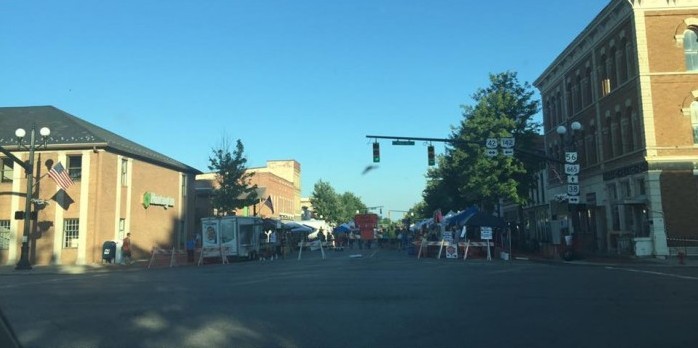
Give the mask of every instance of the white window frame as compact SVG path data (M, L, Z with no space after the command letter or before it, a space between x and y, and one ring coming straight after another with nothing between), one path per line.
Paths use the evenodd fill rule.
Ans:
M79 241L79 228L80 226L79 219L65 219L63 223L63 234L64 238L63 247L64 249L73 248L77 248Z

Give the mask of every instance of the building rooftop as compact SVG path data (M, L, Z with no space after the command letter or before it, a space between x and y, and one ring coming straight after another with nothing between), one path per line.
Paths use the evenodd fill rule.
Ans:
M17 140L13 132L18 128L24 128L28 133L33 124L39 127L48 127L51 131L46 148L55 150L64 149L84 149L89 148L100 149L138 159L172 169L188 173L200 174L200 171L171 158L86 121L52 106L29 106L27 107L0 107L0 145L6 149L12 151L18 150Z

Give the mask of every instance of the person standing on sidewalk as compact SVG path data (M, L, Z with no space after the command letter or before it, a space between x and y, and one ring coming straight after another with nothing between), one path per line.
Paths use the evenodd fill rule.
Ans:
M127 237L123 239L123 242L121 247L122 255L121 263L124 264L128 264L132 263L132 258L131 260L132 255L131 250L131 233L127 233Z
M187 259L189 263L194 263L194 257L197 240L196 242L196 236L192 236L186 243Z

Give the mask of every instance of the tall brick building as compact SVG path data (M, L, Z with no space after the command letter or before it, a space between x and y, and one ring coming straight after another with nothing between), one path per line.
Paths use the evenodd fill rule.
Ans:
M564 159L564 153L576 151L581 169L579 176L579 204L567 204L568 184L562 164L549 164L547 196L550 200L552 222L573 231L585 251L623 252L664 257L675 251L680 239L698 239L698 117L698 0L612 0L552 63L534 83L542 95L545 145L548 156ZM568 132L562 137L556 131L559 126L565 126ZM581 129L571 133L572 122L579 122Z

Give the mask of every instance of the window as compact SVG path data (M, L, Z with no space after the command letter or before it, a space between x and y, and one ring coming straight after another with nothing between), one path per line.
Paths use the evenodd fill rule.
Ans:
M64 248L77 248L79 239L79 219L65 219L63 228L64 234Z
M187 179L188 179L187 175L183 174L181 177L182 183L182 196L185 197L187 196L187 192L188 186Z
M581 110L583 108L582 101L581 92L582 94L582 84L581 80L583 79L581 77L578 73L576 76L576 82L574 88L573 86L574 104L574 110L577 111Z
M562 112L563 106L561 93L558 91L556 95L556 99L555 104L556 105L555 110L556 113L555 118L555 124L560 124L562 121Z
M595 125L590 125L588 133L586 136L585 145L585 151L584 155L586 156L585 160L588 165L597 163L597 148L596 143L597 131Z
M620 124L621 124L620 128L621 148L621 153L629 153L632 149L632 138L630 132L630 115L626 113L625 117L621 117Z
M12 182L13 174L13 161L8 158L2 157L4 158L0 158L0 164L2 167L2 171L0 174L0 182Z
M691 104L690 109L691 120L693 137L693 142L694 144L698 144L698 101L694 100Z
M613 88L617 88L618 84L618 77L616 56L617 54L616 48L614 45L611 49L610 56L608 60L609 68L608 74L611 81L611 85Z
M622 154L622 144L620 124L621 114L620 112L616 112L614 118L613 118L611 127L612 131L612 149L614 156L618 156Z
M590 105L592 102L592 71L591 67L587 67L585 75L584 90L585 90L584 95L584 106Z
M694 71L698 70L698 36L692 27L691 29L685 31L683 41L685 57L687 71Z
M632 197L632 192L631 183L629 180L625 180L621 182L622 196L624 198L628 198Z
M75 156L68 156L67 160L68 164L68 171L70 178L74 181L80 181L81 176L82 172L82 156L77 155Z
M571 118L574 113L573 99L572 90L572 85L569 81L566 86L566 90L565 94L566 100L566 116L567 118Z
M124 158L122 159L121 160L121 182L122 186L127 186L128 184L128 160Z
M645 180L644 178L637 178L635 181L636 185L636 189L639 196L643 196L646 195Z
M602 131L604 136L604 139L602 147L603 151L603 159L608 160L614 157L613 150L613 140L611 128L612 124L612 121L610 117L606 117L606 123Z
M637 112L634 111L632 107L629 107L627 112L630 116L631 125L632 133L633 146L633 150L640 149L642 146L642 136L643 136L642 132L641 125Z
M0 250L5 250L9 249L10 239L10 220L0 220Z
M601 84L601 95L604 96L608 95L610 93L611 89L610 69L610 64L606 55L602 55L599 64L600 64L599 68Z
M625 52L625 64L627 72L627 77L629 80L632 76L633 78L634 68L634 58L633 47L630 41L626 41L624 46Z
M620 83L623 83L627 81L629 77L628 74L628 66L627 68L628 63L626 55L627 55L627 38L622 38L620 48L617 53L617 58L618 64L617 62L619 78Z
M124 238L125 236L126 223L126 219L125 218L121 218L119 219L118 232L118 237L120 240Z

